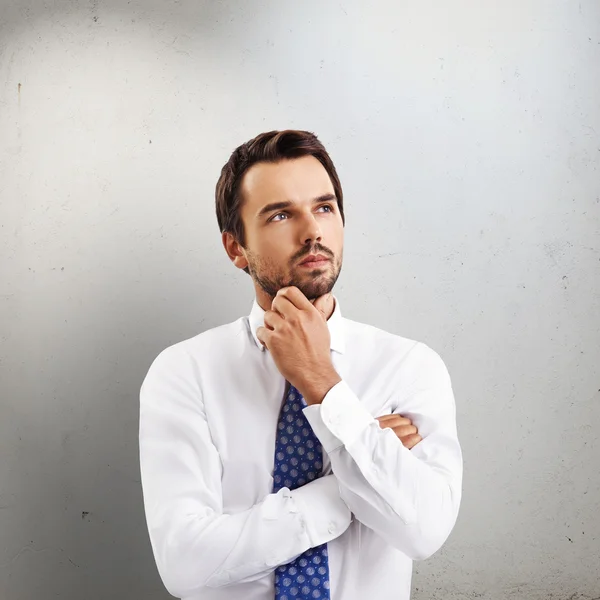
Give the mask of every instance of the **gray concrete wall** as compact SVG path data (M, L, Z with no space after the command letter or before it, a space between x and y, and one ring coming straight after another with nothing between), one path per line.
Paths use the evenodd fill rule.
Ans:
M453 376L465 462L464 502L457 527L444 550L416 568L414 599L587 599L600 597L600 451L597 425L600 420L600 243L600 5L597 1L317 2L200 2L196 0L59 0L55 2L0 0L0 600L125 598L151 600L168 598L155 571L143 517L137 453L138 389L151 361L163 347L249 312L252 296L251 280L229 263L221 246L213 205L213 190L220 168L235 145L264 130L293 127L317 131L336 161L345 188L347 220L345 264L337 289L346 315L428 343L443 355Z

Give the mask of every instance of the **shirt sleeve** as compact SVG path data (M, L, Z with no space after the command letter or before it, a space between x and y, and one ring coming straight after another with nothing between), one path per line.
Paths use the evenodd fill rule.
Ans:
M397 407L394 412L410 418L424 439L411 450L406 449L391 428L383 429L343 379L326 394L322 403L305 407L304 412L330 459L333 473L337 476L342 497L357 519L414 560L427 558L439 549L447 539L456 522L462 493L462 455L457 434L454 396L448 372L440 356L424 344L417 343L402 362Z
M178 597L192 596L202 589L255 580L273 571L278 565L288 563L306 550L336 538L346 530L351 521L351 513L341 497L336 475L325 476L292 491L284 487L247 510L232 514L224 512L221 487L221 463L217 449L211 440L201 395L191 358L173 346L159 355L150 368L140 390L140 460L145 511L151 544L159 573L168 591Z

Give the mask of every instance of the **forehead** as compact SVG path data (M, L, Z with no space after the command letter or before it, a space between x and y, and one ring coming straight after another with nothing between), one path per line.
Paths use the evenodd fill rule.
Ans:
M288 159L275 163L258 163L252 166L244 175L240 189L244 200L242 211L250 213L254 213L266 204L274 202L289 201L298 203L309 202L323 194L334 193L333 186L327 172L321 163L314 156L306 156L296 159Z

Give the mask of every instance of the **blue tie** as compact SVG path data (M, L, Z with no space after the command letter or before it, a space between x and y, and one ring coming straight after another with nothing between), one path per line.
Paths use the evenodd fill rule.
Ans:
M322 475L322 447L302 411L307 404L300 392L290 384L288 393L280 414L277 429L275 458L273 475L274 479L273 491L277 492L282 488L294 489L300 487ZM327 544L324 543L303 553L290 563L277 567L275 574L275 600L330 600Z

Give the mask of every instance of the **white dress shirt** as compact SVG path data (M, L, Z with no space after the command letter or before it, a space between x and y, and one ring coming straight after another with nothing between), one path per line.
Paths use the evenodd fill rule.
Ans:
M324 476L299 488L272 493L276 429L286 383L270 355L256 337L256 329L264 323L264 312L255 300L249 316L209 330L163 350L152 364L140 390L140 457L145 509L150 538L159 573L170 594L188 600L274 600L274 570L310 548L328 542L331 600L409 600L413 560L428 558L442 546L456 523L462 488L462 455L457 435L454 400L450 377L441 358L429 346L342 317L338 298L329 323L332 362L342 380L328 392L322 403L306 407L303 411L324 449ZM408 451L391 429L383 429L374 417L397 412L412 419L424 440Z

